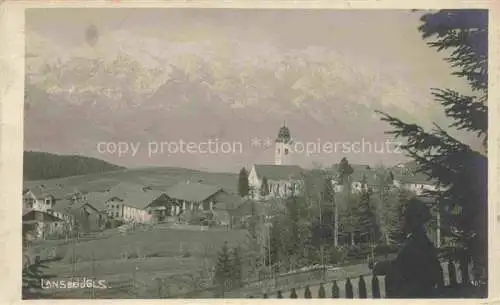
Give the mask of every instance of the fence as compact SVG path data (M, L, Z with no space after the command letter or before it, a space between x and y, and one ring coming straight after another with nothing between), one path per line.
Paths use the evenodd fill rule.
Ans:
M248 296L250 298L345 298L349 299L356 298L371 298L375 299L392 297L393 295L389 288L386 276L364 275L354 278L348 278L342 281L322 282L315 286L309 283L286 290L280 289L271 293L269 292ZM444 265L441 276L441 280L438 286L436 298L482 298L486 297L486 285L482 285L475 280L471 281L472 278L469 264L461 264L456 261L449 259Z
M227 290L221 293L221 289L207 282L197 287L185 287L182 291L170 288L174 283L157 277L154 282L142 283L135 279L124 279L119 283L112 283L111 288L94 291L91 297L96 298L186 298L310 298L345 298L349 299L358 298L387 298L391 296L385 276L375 276L371 274L364 274L353 277L339 277L335 279L325 275L324 269L296 272L263 281L246 283L243 288ZM456 262L450 260L443 264L443 271L442 280L439 286L439 298L478 298L485 297L485 287L472 285L471 277L468 265L462 266ZM177 282L182 282L179 277Z

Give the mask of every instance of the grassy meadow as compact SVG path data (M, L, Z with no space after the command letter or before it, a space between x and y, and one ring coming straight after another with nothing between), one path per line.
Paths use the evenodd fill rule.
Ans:
M247 232L243 230L229 230L213 228L202 232L198 226L172 227L165 225L159 225L150 231L134 231L123 234L115 230L109 230L95 235L93 239L85 239L76 242L57 240L42 241L34 244L33 251L43 259L49 259L47 273L55 275L55 279L81 278L85 277L100 280L105 280L111 289L95 290L99 297L126 297L117 289L124 286L128 294L132 289L127 286L134 282L138 289L157 289L157 278L163 278L165 286L170 286L170 293L179 293L175 290L195 289L194 285L210 272L216 261L218 252L226 240L231 247L244 243ZM55 289L56 296L75 297L85 297L89 289Z

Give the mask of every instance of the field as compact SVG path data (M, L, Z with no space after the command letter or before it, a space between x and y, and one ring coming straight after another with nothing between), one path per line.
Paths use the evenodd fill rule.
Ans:
M183 168L165 167L156 167L152 168L128 169L77 176L46 180L24 181L24 187L36 186L42 184L48 187L55 186L60 184L69 189L76 188L86 191L102 191L121 182L127 182L147 185L159 190L163 190L177 183L188 180L195 181L203 180L203 183L217 185L223 188L228 192L235 193L237 188L237 181L238 177L237 173L211 172L206 172Z
M185 286L193 285L192 281L201 274L209 271L214 265L218 252L225 241L231 246L235 246L244 241L246 231L236 230L212 229L202 232L199 227L189 226L173 228L165 225L160 225L149 231L136 231L123 235L115 230L106 231L90 240L84 240L75 243L60 241L45 241L34 245L33 251L43 259L52 259L48 264L48 274L55 275L55 279L86 278L100 280L106 280L108 286L116 288L123 286L123 283L130 283L134 282L145 289L157 288L157 278L165 278L165 284L180 284L183 280ZM88 293L87 289L76 289L62 291L59 288L58 293L63 293L70 297L84 297ZM103 293L120 293L111 288ZM114 297L127 297L122 294Z

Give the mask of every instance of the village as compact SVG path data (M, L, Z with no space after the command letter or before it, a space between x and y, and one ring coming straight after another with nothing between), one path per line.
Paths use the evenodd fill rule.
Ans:
M249 194L244 197L228 191L217 185L206 184L201 181L181 181L174 185L165 189L154 188L150 186L127 182L121 182L107 189L91 192L74 188L68 189L63 185L48 186L41 184L23 190L23 230L30 232L32 237L41 239L62 238L78 227L78 232L85 233L99 231L120 225L124 228L141 224L178 223L196 225L207 227L218 226L230 229L242 225L248 215L250 201L257 202L263 206L278 205L280 200L301 193L303 186L303 178L307 170L291 163L291 157L288 153L291 138L289 128L282 125L276 138L275 151L275 164L254 164L248 174ZM425 176L402 164L390 169L393 188L403 188L422 196L425 191L435 190L435 185ZM351 192L360 192L365 188L373 189L377 187L377 172L368 166L355 166L351 179ZM343 186L340 182L338 170L332 169L325 170L336 192L341 192Z

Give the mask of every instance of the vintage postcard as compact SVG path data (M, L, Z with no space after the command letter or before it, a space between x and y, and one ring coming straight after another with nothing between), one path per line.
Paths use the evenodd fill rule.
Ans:
M438 299L494 299L495 263L498 247L493 237L497 220L491 189L497 189L496 169L498 131L490 126L497 107L488 89L495 80L492 73L493 10L486 1L474 3L455 1L448 8L382 5L382 1L323 3L260 4L182 2L168 6L162 3L84 2L4 3L2 13L3 39L2 70L7 72L2 87L2 210L8 256L15 256L5 274L19 273L8 293L22 299Z

